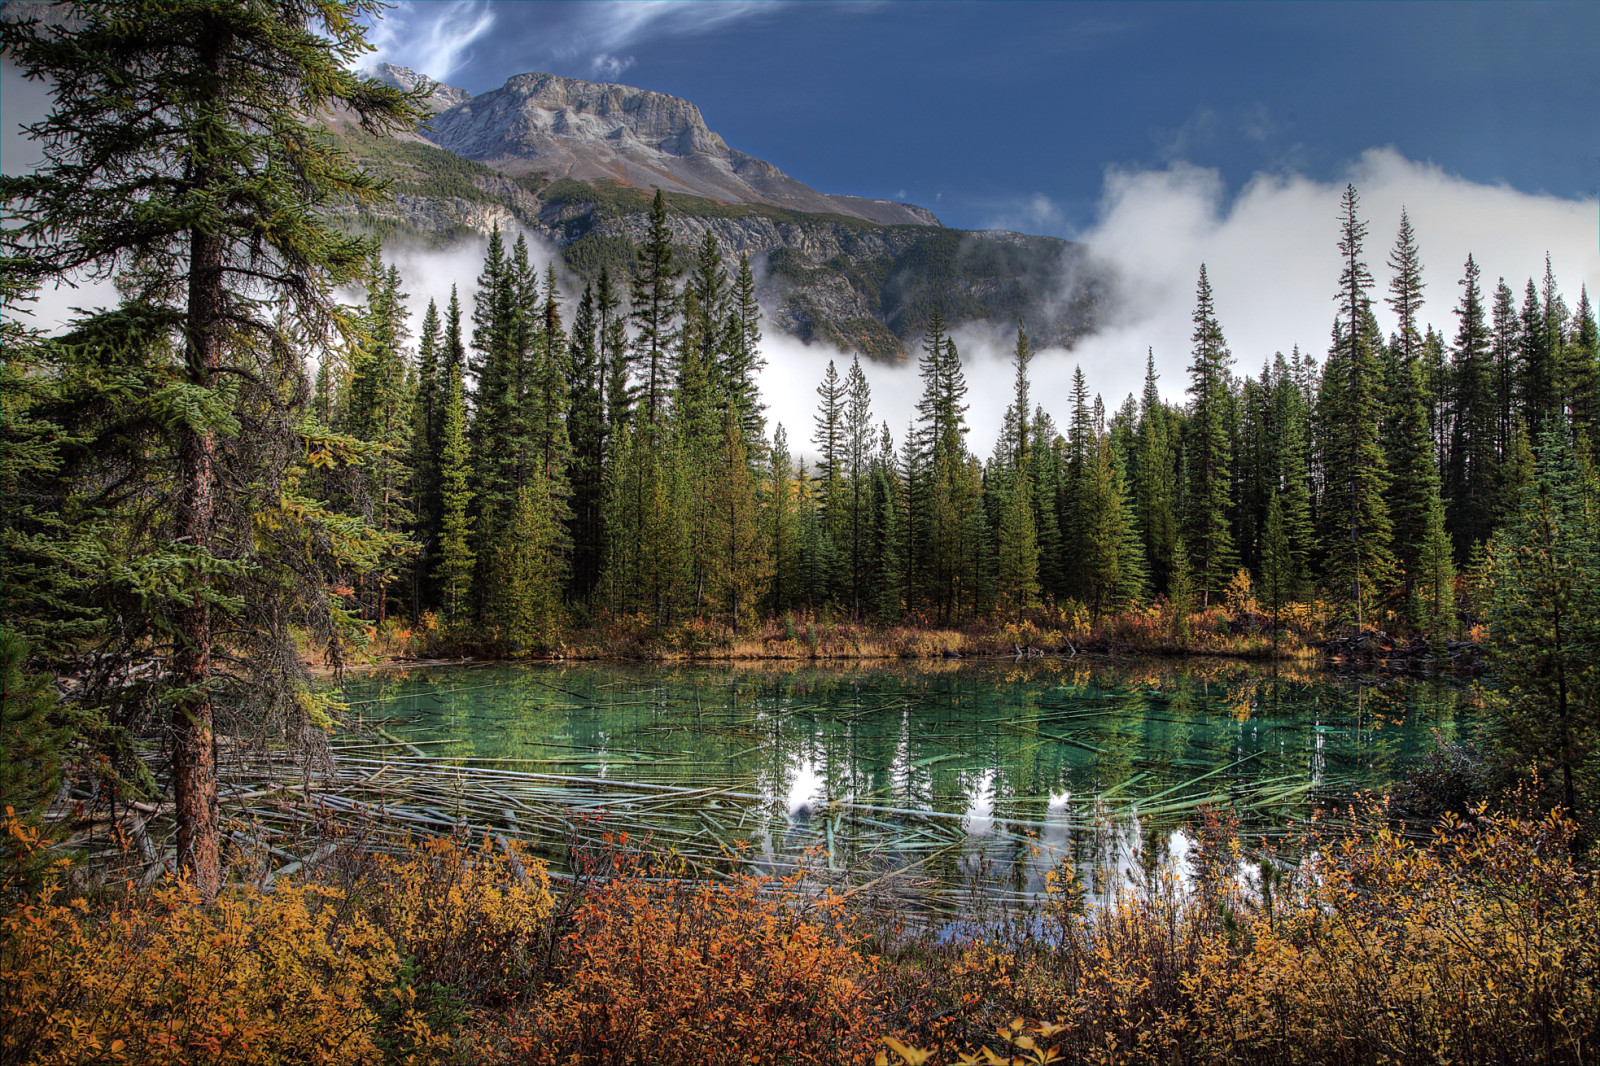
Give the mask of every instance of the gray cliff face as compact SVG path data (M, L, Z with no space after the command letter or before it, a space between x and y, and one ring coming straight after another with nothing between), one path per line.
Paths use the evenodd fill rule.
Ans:
M423 101L423 105L431 112L436 113L458 105L471 99L471 94L462 89L434 82L408 68L383 62L371 71L372 76L385 83L409 92L425 81L433 85L432 92Z
M824 194L788 176L772 164L735 150L707 126L698 108L688 101L659 92L532 72L511 78L503 87L441 109L421 132L443 148L515 176L537 173L588 182L606 180L643 189L660 188L729 203L763 204L813 213L833 213L886 224L939 225L937 218L920 207L888 201Z
M771 329L888 361L913 354L935 306L951 326L984 322L1009 331L1021 319L1037 347L1069 345L1094 327L1109 286L1086 267L1081 247L1058 239L995 231L948 230L920 207L818 193L764 161L732 149L707 126L697 106L665 94L544 74L525 74L480 97L439 85L428 103L439 110L419 131L384 140L332 123L363 162L391 182L392 200L382 204L341 206L338 213L381 237L441 241L519 225L561 249L571 284L579 287L608 266L614 278L628 276L635 247L646 238L651 189L687 195L668 197L668 226L682 260L690 261L707 231L715 235L730 275L748 255ZM408 89L421 80L413 71L387 66L379 76Z

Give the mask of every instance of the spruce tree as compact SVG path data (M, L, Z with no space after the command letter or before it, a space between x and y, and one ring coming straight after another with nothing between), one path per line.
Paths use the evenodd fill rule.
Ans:
M1488 614L1494 668L1504 690L1492 704L1495 739L1515 768L1539 771L1558 802L1576 816L1591 815L1600 801L1596 771L1597 734L1600 724L1593 712L1600 698L1600 515L1594 467L1581 461L1570 446L1566 426L1554 418L1540 438L1536 468L1521 487L1513 519L1495 534L1489 553L1493 592Z
M707 579L707 595L735 632L752 622L772 579L772 560L766 549L759 519L757 498L744 443L744 432L737 409L731 407L724 410L721 445L709 486L709 538L712 548Z
M238 440L247 455L224 449L223 438L236 431L230 403L237 396L282 408L251 431L292 436L308 401L300 361L289 356L292 332L324 337L335 288L359 278L372 250L368 242L336 233L320 210L335 198L371 199L377 187L299 118L345 106L374 132L406 126L418 117L406 95L350 73L366 46L360 19L374 12L372 4L287 2L276 4L77 5L70 20L47 28L30 16L0 24L0 46L24 76L49 84L53 108L28 131L42 145L43 163L30 174L2 179L10 220L4 238L8 275L35 279L84 270L105 278L136 264L123 279L129 302L147 309L178 352L169 387L185 396L173 419L176 459L170 485L169 542L182 544L189 560L173 573L165 612L168 689L157 702L169 710L178 860L204 895L214 895L222 881L213 727L215 694L231 681L213 668L223 634L237 626L241 610L292 618L309 585L325 596L315 562L258 585L247 602L238 593L263 545L238 530L264 520L295 521L281 512L252 514L253 501L225 498L224 472L271 492L294 448L260 438ZM268 626L236 654L229 676L270 678L244 695L294 705L305 681L287 677L281 662L294 660L286 624Z
M475 566L472 531L469 455L466 437L466 404L461 365L447 366L447 385L440 404L442 419L438 459L440 475L441 511L437 558L434 575L440 592L440 604L447 624L458 627L467 622L472 601L470 585Z
M572 592L577 599L586 600L599 581L604 545L603 511L604 503L604 477L609 431L604 402L604 383L593 287L586 284L575 315L570 343L567 428L571 446L570 484L572 490L570 536L572 547Z
M1319 398L1322 463L1327 486L1323 510L1325 571L1329 587L1348 594L1356 627L1361 626L1392 571L1392 524L1385 496L1391 481L1379 438L1383 407L1374 332L1367 291L1374 282L1361 256L1366 227L1357 214L1359 202L1353 186L1348 185L1342 203L1339 249L1343 260L1338 297L1339 316Z
M1035 607L1039 596L1039 547L1035 522L1028 366L1033 355L1028 337L1019 323L1013 358L1014 384L1013 401L1007 412L987 495L999 496L994 526L996 533L996 594L1001 611L1016 615Z
M1156 588L1165 591L1171 570L1173 548L1176 538L1176 447L1167 409L1160 397L1152 350L1147 350L1147 366L1135 444L1135 456L1132 473L1135 516L1144 542L1147 564Z
M1597 446L1600 442L1600 331L1586 286L1580 287L1580 297L1573 316L1572 334L1564 350L1563 371L1563 393L1577 450L1593 464L1598 459Z
M1295 561L1291 553L1281 494L1274 490L1269 499L1261 546L1260 587L1262 603L1272 618L1274 646L1276 646L1282 627L1283 609L1295 599Z
M1522 346L1521 325L1512 291L1502 277L1496 288L1491 314L1494 405L1496 415L1495 448L1497 457L1502 459L1509 453L1518 417L1519 397L1522 387ZM1537 318L1537 300L1530 281L1529 286L1535 318Z
M1466 261L1462 298L1456 312L1459 324L1452 353L1452 388L1448 416L1449 434L1448 459L1443 473L1448 520L1458 560L1467 558L1475 544L1485 543L1491 532L1500 479L1490 343L1479 285L1480 271L1471 254Z
M1274 427L1279 435L1276 450L1279 465L1275 476L1283 514L1283 532L1290 558L1286 579L1285 592L1291 602L1309 596L1312 549L1315 542L1315 525L1312 502L1312 472L1311 412L1303 390L1294 380L1294 367L1302 362L1297 347L1290 360L1274 376Z
M849 524L844 536L849 565L849 599L853 618L860 620L865 602L871 601L869 568L871 549L869 534L871 523L871 481L876 438L871 405L871 389L857 357L847 375L844 425L848 491L847 511Z
M763 521L767 553L772 562L773 572L768 602L774 614L791 609L796 601L798 581L797 570L797 493L793 475L792 458L788 448L786 431L780 423L775 428L772 444L768 452Z
M411 479L409 491L414 517L412 538L416 545L416 554L412 566L412 609L418 613L433 604L431 576L437 552L441 514L439 457L442 449L441 435L444 398L441 391L448 381L439 373L442 342L442 332L436 302L430 299L424 314L418 352L417 386L412 409L409 460Z
M846 389L831 359L817 390L818 404L812 440L818 450L817 478L820 488L820 507L831 536L837 539L844 526L848 464L846 454Z
M739 268L729 298L724 340L722 375L727 384L745 436L747 450L753 464L758 462L765 447L765 406L761 401L757 378L765 363L760 351L762 336L760 325L761 314L756 292L755 280L746 254L741 253Z
M346 428L357 439L371 446L371 459L356 473L353 502L361 516L382 533L403 532L415 519L406 490L412 474L407 464L408 437L413 428L411 410L413 389L402 344L406 336L404 294L399 291L401 277L394 266L383 272L374 262L370 296L361 318L361 340L353 354L342 419ZM387 616L391 585L397 576L401 558L391 555L381 559L378 569L363 579L367 616L382 625Z
M632 382L632 362L626 335L626 322L621 310L620 299L613 287L607 267L602 266L595 286L595 310L597 343L604 388L608 434L632 420L636 389Z
M645 241L640 247L632 281L632 319L636 332L633 357L642 377L643 419L653 424L665 417L668 392L673 375L672 358L678 347L678 319L680 303L677 282L680 272L675 262L671 232L667 227L665 202L661 190L657 189L651 208Z
M1229 428L1231 356L1216 317L1211 286L1203 264L1197 286L1189 393L1191 398L1185 444L1188 479L1183 533L1202 607L1221 595L1233 575L1237 559L1229 517L1232 492L1233 461Z

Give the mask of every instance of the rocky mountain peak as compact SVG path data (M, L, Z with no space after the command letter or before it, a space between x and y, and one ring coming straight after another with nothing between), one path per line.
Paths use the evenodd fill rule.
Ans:
M499 88L439 110L420 133L441 147L514 176L537 173L588 182L607 181L643 189L659 188L724 202L762 204L811 213L845 215L884 224L939 225L937 218L923 208L897 202L820 193L767 162L735 150L708 127L698 107L684 99L656 91L537 72L516 75ZM397 85L409 71L391 67L387 76Z
M432 93L423 100L424 106L435 114L471 99L471 94L465 90L434 81L408 68L388 63L379 63L370 72L374 78L384 83L409 92L425 81L433 85Z

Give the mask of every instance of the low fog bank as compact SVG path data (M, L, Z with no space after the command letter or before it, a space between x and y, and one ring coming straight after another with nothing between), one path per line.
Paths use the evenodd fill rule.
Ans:
M1089 268L1110 278L1114 297L1102 311L1103 326L1071 348L1039 350L1032 365L1033 399L1063 425L1074 367L1081 363L1091 392L1101 394L1109 411L1142 388L1146 351L1152 349L1163 394L1170 402L1184 400L1197 273L1206 263L1218 316L1240 374L1256 375L1273 353L1297 346L1321 359L1327 354L1340 268L1337 249L1339 204L1346 180L1359 190L1361 216L1370 225L1364 258L1375 277L1376 314L1386 332L1395 322L1383 299L1392 273L1386 264L1404 206L1417 233L1427 287L1421 317L1452 340L1465 260L1470 251L1482 270L1486 301L1502 275L1520 298L1527 278L1542 276L1546 252L1570 308L1586 282L1593 300L1600 285L1600 252L1595 241L1597 202L1523 193L1507 187L1471 182L1385 148L1364 152L1337 181L1320 182L1298 175L1258 174L1232 197L1216 171L1180 163L1155 171L1108 170L1095 225L1071 237L1089 246ZM971 449L981 457L990 454L1011 394L1013 329L967 326L954 331L967 371ZM765 345L770 363L761 381L772 419L789 427L792 446L810 439L816 389L830 357L844 370L852 357L828 348L769 334ZM899 442L921 389L914 361L897 367L865 364L879 419L887 418Z

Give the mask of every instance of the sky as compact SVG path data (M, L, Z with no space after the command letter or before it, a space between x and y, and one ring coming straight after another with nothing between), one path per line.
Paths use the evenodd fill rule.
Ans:
M1261 171L1329 178L1367 149L1389 147L1469 180L1569 198L1593 195L1600 178L1600 4L1590 3L834 3L684 2L447 2L397 3L374 28L379 57L480 94L527 70L619 82L686 97L729 143L826 192L910 200L959 228L1007 227L1070 237L1094 221L1107 168L1146 169L1178 161L1216 169L1233 190Z

